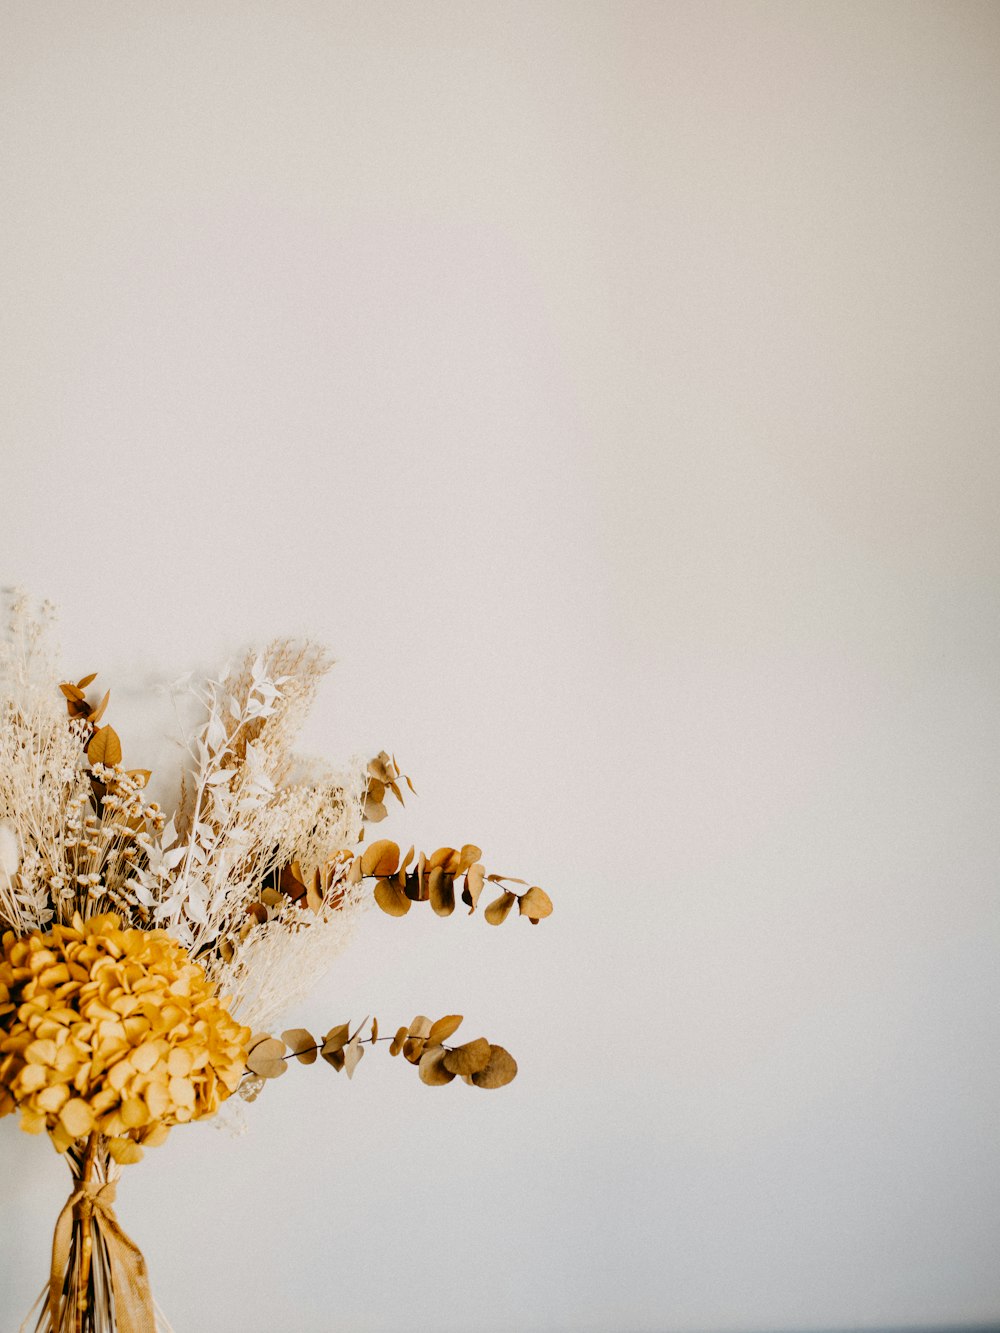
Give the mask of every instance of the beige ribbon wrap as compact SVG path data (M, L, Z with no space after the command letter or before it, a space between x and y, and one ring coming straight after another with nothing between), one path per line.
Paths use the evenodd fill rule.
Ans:
M73 1219L76 1209L85 1228L93 1220L106 1246L111 1270L117 1333L152 1333L156 1328L156 1318L146 1265L142 1253L120 1226L113 1209L116 1193L115 1182L100 1183L84 1181L78 1183L57 1219L54 1235L49 1293L50 1320L54 1329L60 1326L63 1282L69 1261Z

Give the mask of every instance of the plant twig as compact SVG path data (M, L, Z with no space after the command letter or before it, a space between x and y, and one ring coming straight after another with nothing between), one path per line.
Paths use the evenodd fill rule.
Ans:
M81 1226L82 1244L81 1269L77 1300L76 1321L76 1333L83 1333L84 1317L87 1308L92 1246L92 1222L93 1204L89 1197L85 1196L78 1206L78 1214ZM87 1143L82 1180L84 1186L88 1186L92 1178L97 1142L97 1133L89 1135Z

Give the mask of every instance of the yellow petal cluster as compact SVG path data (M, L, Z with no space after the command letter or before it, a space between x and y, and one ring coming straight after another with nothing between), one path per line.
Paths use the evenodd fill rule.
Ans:
M48 1130L58 1151L95 1132L107 1136L112 1156L123 1163L142 1157L141 1145L162 1144L172 1125L211 1115L238 1085L243 1074L251 1030L238 1024L213 992L202 969L177 942L161 931L122 929L121 918L108 913L85 921L76 915L71 926L55 925L49 934L4 935L0 955L0 1116L21 1107L21 1128L34 1133Z

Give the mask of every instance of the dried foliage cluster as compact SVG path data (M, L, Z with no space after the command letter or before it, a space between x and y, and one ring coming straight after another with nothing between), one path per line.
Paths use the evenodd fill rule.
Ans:
M506 888L485 910L485 919L492 925L502 924L517 901L520 913L533 924L552 913L552 902L539 886L528 887L526 881L495 873L487 875L480 860L481 848L467 843L459 850L449 847L438 848L429 857L421 853L412 872L407 870L414 857L415 848L411 846L401 862L399 845L389 840L379 840L353 859L348 876L349 882L357 883L366 877L375 877L375 901L389 915L398 917L408 913L412 902L429 901L434 913L448 917L455 909L455 880L464 876L461 898L471 913L475 912L485 882L497 885L513 883L525 886L524 894Z
M431 1086L441 1086L460 1076L467 1084L484 1088L499 1088L512 1081L517 1071L516 1061L504 1048L481 1037L457 1046L445 1045L464 1019L461 1015L447 1015L436 1021L418 1014L409 1025L400 1026L393 1037L379 1036L378 1020L365 1018L352 1032L350 1023L336 1025L319 1041L305 1028L285 1030L280 1039L254 1033L249 1042L247 1066L253 1075L240 1094L253 1101L266 1080L283 1075L291 1058L310 1066L320 1056L337 1071L344 1070L350 1078L364 1054L365 1042L373 1046L379 1041L390 1041L390 1056L402 1054L407 1061L418 1068L420 1080Z
M414 784L388 752L341 772L299 759L293 749L297 731L332 661L316 646L280 640L200 684L186 677L171 688L198 701L203 720L184 740L186 764L176 805L169 815L146 796L150 770L126 765L121 740L106 718L111 694L95 689L96 674L61 684L51 653L47 611L39 620L21 597L12 604L9 632L0 654L0 921L12 944L32 936L50 953L59 930L113 914L120 932L164 932L204 974L206 994L224 998L235 1021L253 1032L240 1093L250 1100L263 1080L285 1070L286 1042L270 1034L280 1013L304 997L349 937L361 909L370 900L396 918L424 901L441 917L453 913L459 900L474 913L487 884L499 891L485 909L486 922L499 926L515 907L533 925L551 913L552 903L540 886L485 870L480 847L470 843L418 853L384 838L364 845L365 825L386 819L389 794L401 804ZM496 1051L503 1071L516 1068L500 1046L470 1044L484 1061L473 1068L445 1044L439 1027L418 1016L391 1050L417 1065L424 1082L441 1083L459 1075L481 1087L501 1086L489 1063ZM334 1067L353 1072L365 1042L379 1041L375 1022L366 1036L337 1027L311 1047ZM4 1029L0 1052L13 1053L13 1035Z
M479 846L469 843L418 854L384 838L365 846L365 826L386 819L389 794L401 804L413 784L387 752L340 772L297 757L295 735L332 661L314 645L280 640L201 683L186 677L171 688L177 702L194 699L202 720L184 736L185 769L170 813L148 798L149 769L126 765L121 738L106 720L111 695L94 688L96 674L61 683L49 636L50 607L37 618L22 597L14 598L0 667L0 1115L20 1107L24 1129L48 1132L79 1182L57 1228L53 1278L38 1329L102 1329L115 1301L123 1318L132 1297L112 1296L116 1266L128 1268L137 1330L155 1323L141 1256L116 1225L110 1207L115 1171L164 1139L170 1126L211 1114L236 1089L249 1102L293 1060L325 1063L352 1076L367 1046L386 1041L432 1087L458 1080L488 1090L509 1084L518 1070L508 1051L482 1037L451 1044L462 1016L418 1017L383 1037L376 1019L334 1026L319 1040L303 1028L270 1035L281 1013L306 996L349 938L363 906L372 901L394 918L425 901L438 916L451 915L459 898L474 913L487 883L499 891L483 913L489 925L500 925L514 909L534 925L553 911L542 888L485 869Z

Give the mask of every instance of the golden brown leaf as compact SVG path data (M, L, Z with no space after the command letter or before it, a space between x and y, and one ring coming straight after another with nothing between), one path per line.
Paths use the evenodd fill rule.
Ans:
M414 855L415 848L412 844L401 861L398 873L398 882L401 888L405 890L406 884L406 871L408 866Z
M367 770L371 777L384 783L392 782L399 775L388 753L383 750L368 763Z
M516 899L516 895L507 890L502 895L491 903L485 910L485 918L488 923L495 926L501 925L508 915Z
M411 902L408 896L395 880L385 879L378 879L375 886L374 893L375 901L383 911L392 916L399 917L406 914L410 910Z
M486 876L486 881L498 884L504 882L512 883L527 886L527 881L509 876L492 873Z
M362 857L355 857L352 861L347 877L347 883L353 885L359 884L363 880L362 863Z
M110 690L106 692L98 706L90 713L89 720L92 724L96 725L104 714L107 708L110 698Z
M353 1078L353 1073L364 1055L364 1050L361 1044L359 1033L355 1033L353 1037L343 1049L342 1053L344 1062L344 1068L349 1078Z
M389 1050L390 1055L394 1057L398 1055L402 1049L405 1041L409 1034L409 1029L402 1025L397 1031L390 1045Z
M363 854L361 860L362 871L364 876L388 876L394 874L398 868L400 849L395 842L383 839L372 843Z
M350 1023L345 1023L331 1028L325 1035L321 1054L325 1056L342 1049L349 1039L350 1033Z
M318 1053L316 1040L308 1030L301 1028L285 1030L282 1034L282 1039L287 1045L291 1054L305 1065L310 1065L315 1062L318 1057Z
M429 1035L432 1025L431 1020L426 1016L422 1015L416 1015L409 1026L410 1035L425 1038Z
M98 672L94 672L86 675L75 683L78 690L85 690L96 679Z
M457 1030L463 1020L463 1015L454 1014L445 1016L432 1024L427 1034L427 1041L429 1045L435 1045L443 1043Z
M477 862L468 868L465 879L465 885L462 891L462 900L470 908L470 914L474 912L484 885L484 868L482 864Z
M430 871L428 884L430 904L433 910L439 916L449 916L454 910L455 906L454 883L453 877L440 867L436 867Z
M282 867L279 878L279 887L282 893L297 903L306 896L306 890L303 873L299 862L296 860Z
M484 1069L471 1075L473 1082L476 1086L488 1089L499 1088L511 1082L517 1073L517 1065L512 1056L503 1048L497 1045L491 1044L489 1062Z
M441 1086L451 1082L455 1075L443 1065L446 1053L442 1047L435 1046L427 1049L419 1060L419 1076L422 1082L431 1086Z
M405 890L407 897L413 901L425 901L429 895L426 856L420 852L415 870L407 875Z
M377 1042L379 1027L377 1017L373 1017L371 1027L371 1031L370 1040L373 1045Z
M111 726L106 726L98 729L91 738L87 748L87 756L92 764L101 764L111 767L120 763L122 758L121 741Z
M402 1052L405 1059L409 1062L414 1064L418 1063L423 1053L426 1043L425 1038L421 1037L410 1036L403 1042Z
M261 1040L252 1042L250 1050L251 1055L255 1054L263 1058L279 1058L285 1054L285 1045L282 1040L266 1034Z
M246 1066L250 1071L264 1078L278 1077L286 1071L287 1063L283 1058L286 1049L284 1042L273 1038L267 1038L252 1049L247 1057Z
M467 1076L486 1070L491 1058L491 1047L486 1038L478 1038L447 1053L444 1060L445 1067L456 1075Z
M551 899L540 887L534 886L519 898L519 913L535 922L550 915L553 909Z
M290 1053L295 1055L305 1048L316 1045L315 1038L309 1030L302 1028L284 1030L281 1035L281 1039L289 1049Z
M464 844L459 854L457 865L453 873L457 876L466 872L472 865L478 861L482 855L482 849L472 844Z
M432 870L438 867L445 867L455 853L455 849L450 847L443 847L435 850L426 861L427 869Z
M324 889L322 871L318 867L314 872L313 877L306 886L306 897L307 905L314 914L318 914L322 911L323 903L323 893Z

